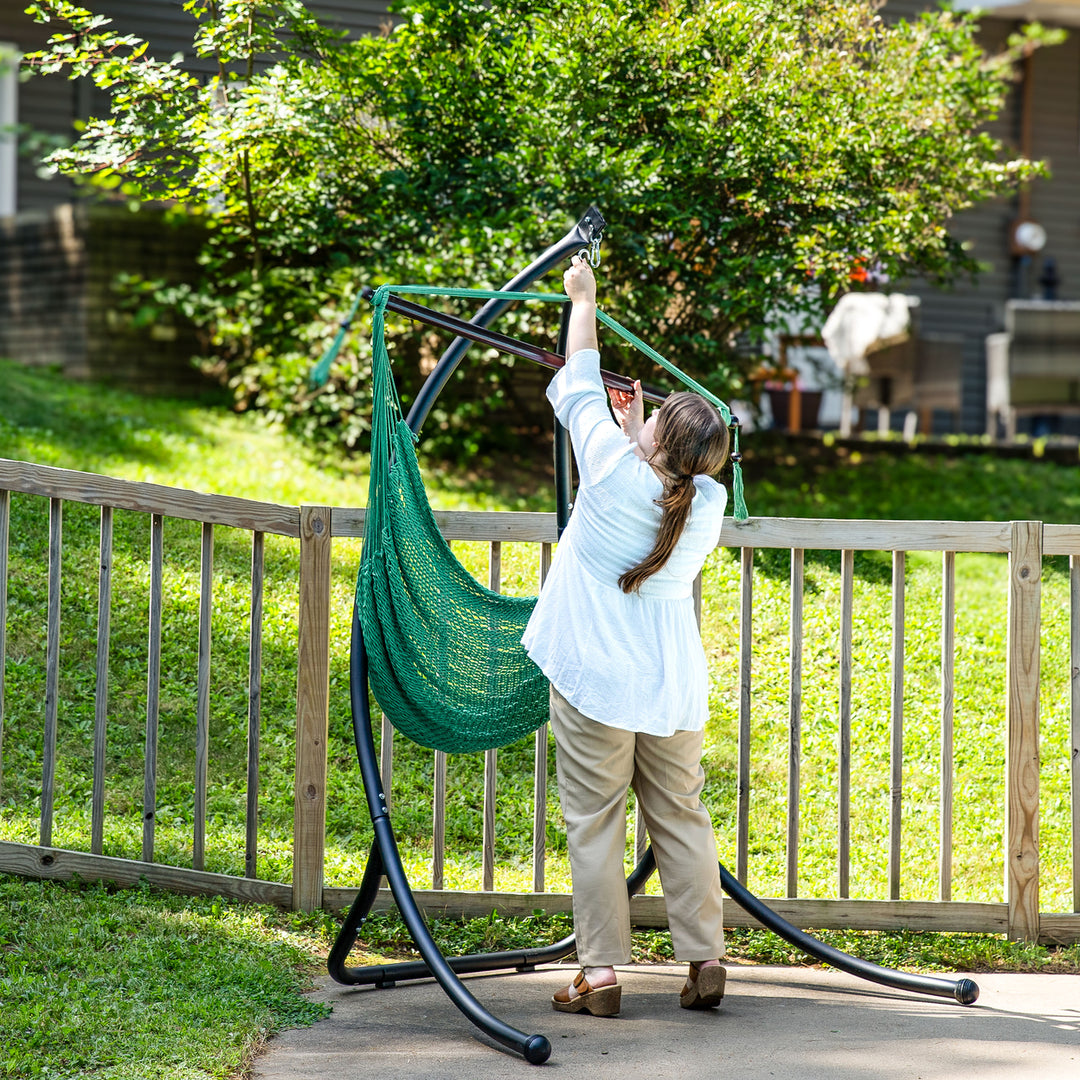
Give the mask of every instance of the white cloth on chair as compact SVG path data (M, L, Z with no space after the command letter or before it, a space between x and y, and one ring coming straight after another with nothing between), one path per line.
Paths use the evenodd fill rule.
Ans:
M897 293L893 294L852 292L841 297L826 321L822 331L822 337L832 359L846 375L865 375L870 372L865 358L868 350L877 343L903 338L908 332L911 321L911 308L918 304L918 298Z

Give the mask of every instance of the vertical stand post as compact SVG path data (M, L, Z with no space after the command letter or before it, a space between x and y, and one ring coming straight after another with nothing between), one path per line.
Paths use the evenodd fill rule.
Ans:
M572 506L572 450L569 432L556 418L554 422L554 464L556 495L556 514L557 536L561 536L568 523ZM569 328L570 304L563 307L561 318L557 349L561 355L565 355Z

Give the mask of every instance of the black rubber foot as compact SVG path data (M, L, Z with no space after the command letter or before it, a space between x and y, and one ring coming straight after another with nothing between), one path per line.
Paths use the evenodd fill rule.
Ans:
M538 1065L547 1061L551 1053L551 1045L548 1039L542 1035L533 1035L528 1038L523 1049L523 1054L527 1062Z
M955 1000L961 1004L966 1005L973 1004L979 997L979 987L973 980L964 978L957 981L954 993Z

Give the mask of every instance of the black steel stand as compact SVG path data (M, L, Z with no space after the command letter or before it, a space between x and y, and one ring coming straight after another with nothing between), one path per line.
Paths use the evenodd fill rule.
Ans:
M577 949L574 934L545 947L446 958L436 944L417 905L402 864L388 812L374 742L368 697L367 657L357 611L354 606L350 668L350 692L355 745L374 829L374 840L359 890L328 958L328 972L338 983L391 988L399 981L434 977L459 1010L486 1035L536 1065L545 1062L552 1052L549 1040L541 1034L529 1035L501 1021L482 1006L460 981L458 975L503 970L527 971L568 957ZM848 973L891 988L949 998L967 1006L978 998L978 986L970 979L953 980L896 971L855 958L816 939L784 920L748 891L720 864L723 891L750 915L812 957ZM345 965L362 922L370 912L384 874L408 930L424 960L350 968ZM604 229L603 217L592 207L582 220L563 238L505 287L509 290L523 288ZM413 404L407 423L417 433L440 389L452 373L469 343L458 337L443 356ZM557 519L560 533L570 517L570 456L566 432L556 425ZM650 846L626 882L630 897L643 888L657 867ZM483 326L505 308L506 302L490 301L472 321Z

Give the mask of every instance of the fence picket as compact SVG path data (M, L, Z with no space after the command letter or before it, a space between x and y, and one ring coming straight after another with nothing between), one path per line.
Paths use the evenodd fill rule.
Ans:
M540 893L545 891L546 871L546 837L549 727L546 722L536 731L534 743L534 805L532 856L532 887L534 892ZM552 543L545 542L540 545L539 586L542 590L550 569L552 556Z
M803 621L804 565L804 550L792 548L791 552L790 589L789 686L789 729L786 842L786 895L791 898L798 896L798 872L800 805Z
M890 797L888 875L890 900L900 899L903 770L903 710L905 627L905 582L906 560L904 551L894 550L892 558L892 617L890 740Z
M253 879L257 877L260 768L262 667L262 631L265 552L264 533L255 530L252 536L250 617L249 634L248 707L246 781L245 836L245 876Z
M53 497L50 501L50 527L48 581L47 622L46 687L40 825L40 842L42 846L51 846L56 763L58 705L60 626L62 577L62 534L63 504L61 498Z
M201 552L197 684L195 786L193 856L193 869L201 870L205 869L205 841L207 785L209 752L209 699L212 632L214 526L210 523L203 523L201 534Z
M1080 556L1070 555L1070 656L1071 684L1070 707L1070 754L1072 873L1073 910L1080 913Z
M0 490L0 795L3 791L3 742L5 711L6 628L7 624L8 558L10 512L11 501L9 490Z
M740 591L740 617L739 703L736 830L736 878L745 886L748 867L749 835L751 668L753 635L752 626L754 548L744 546L741 550Z
M388 812L392 809L393 801L392 789L393 783L394 739L395 730L387 716L383 714L381 719L380 732L380 775L385 795L385 804Z
M91 853L101 855L103 846L105 787L105 759L107 739L112 556L113 530L113 508L102 505L100 513L98 609L96 662L91 832Z
M163 515L154 512L151 517L149 616L148 623L148 661L144 764L142 862L153 862L155 839L156 805L156 776L160 695L160 681L163 587Z
M940 781L939 872L939 900L951 901L952 883L954 724L955 624L955 552L944 552L942 558L941 692Z
M854 550L845 548L841 554L841 577L838 738L838 896L847 899L850 894L851 729L852 723L851 702L852 678L853 632Z
M447 752L435 750L434 755L433 833L432 888L436 890L443 890L445 877L445 823Z
M495 840L498 749L485 750L484 763L482 859L482 890L494 891ZM489 589L497 593L501 591L502 546L500 541L494 540L489 542Z

